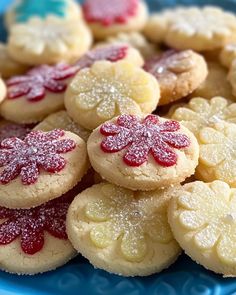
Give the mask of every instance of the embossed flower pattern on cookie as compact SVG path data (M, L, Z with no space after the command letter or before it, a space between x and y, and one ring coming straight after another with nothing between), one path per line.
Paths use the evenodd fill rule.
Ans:
M1 184L6 184L19 176L20 176L23 184L26 185L34 184L38 179L41 169L47 172L52 173L60 172L66 166L66 160L60 155L72 151L76 145L74 141L70 139L59 139L65 135L64 131L55 129L55 130L49 132L33 131L26 136L24 140L14 137L3 140L0 145L0 165L3 169L0 174L0 180Z
M105 248L114 243L120 238L121 243L119 243L120 250L123 256L126 260L135 262L142 261L147 253L149 239L162 244L168 244L173 238L167 221L166 210L166 206L157 205L155 196L144 197L146 195L134 197L134 192L121 188L115 187L112 185L108 184L103 186L102 192L103 196L98 200L89 202L85 208L85 213L87 217L93 225L90 234L90 238L94 245L100 248Z
M65 80L71 77L73 77L78 70L78 66L71 66L61 63L54 66L43 65L36 67L31 70L25 75L20 76L16 76L12 78L7 81L8 91L8 98L13 99L20 97L25 96L28 101L37 101L43 99L45 96L47 91L54 93L60 93L65 91L67 87Z
M58 17L64 17L65 15L66 10L67 6L67 1L65 0L43 0L37 1L25 0L21 0L20 2L15 9L16 17L17 22L25 22L33 16L37 16L43 18L47 17L49 14L54 15Z
M115 62L121 60L126 57L128 50L128 46L124 45L109 45L111 46L106 46L89 51L76 62L76 65L81 69L92 66L94 62L102 60L107 60L113 62Z
M105 123L100 127L100 132L107 137L102 141L101 146L102 150L107 153L114 153L125 149L126 151L123 157L125 163L130 166L139 166L148 161L149 153L153 157L158 164L164 167L169 167L175 165L177 162L177 155L174 149L182 149L188 147L190 144L190 139L185 135L176 132L180 129L180 124L175 121L170 121L160 122L158 117L153 115L148 115L146 118L142 120L134 116L128 115L121 115L115 123Z
M236 121L236 104L229 101L221 97L215 97L210 100L198 97L191 99L189 103L181 106L175 110L171 118L178 121L190 130L196 135L198 135L199 131L203 128L211 125L221 121L225 121L235 123Z
M109 0L86 0L83 5L83 9L85 18L87 22L98 22L105 26L109 26L115 24L119 24L126 23L129 19L131 17L135 16L137 12L138 8L139 0L113 0L112 2Z
M72 190L61 197L37 207L29 209L11 209L0 207L0 219L5 221L0 224L0 245L7 245L14 241L16 238L20 237L21 247L24 253L32 255L40 251L44 245L44 231L47 231L51 235L59 239L67 239L65 220L68 208L75 194Z
M231 188L225 183L221 181L215 181L211 183L196 182L191 184L186 185L184 191L178 195L177 202L178 213L176 222L187 232L192 233L191 236L197 250L203 254L206 251L210 252L214 251L222 263L230 265L235 262L235 253L236 233L235 226L236 194L236 190Z

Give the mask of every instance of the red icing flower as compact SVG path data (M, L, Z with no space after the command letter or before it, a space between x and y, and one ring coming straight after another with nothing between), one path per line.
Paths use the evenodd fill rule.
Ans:
M24 140L14 137L3 140L0 144L0 167L4 167L3 171L0 174L0 181L2 184L6 184L20 175L23 184L32 184L36 182L40 173L40 169L43 169L48 172L53 173L59 172L65 167L66 163L65 159L59 154L67 153L75 148L76 144L72 139L63 139L59 140L60 137L64 136L64 131L60 130L54 130L49 132L33 131L26 136Z
M46 231L56 238L66 240L67 238L65 221L68 208L74 197L76 196L78 190L76 186L75 188L59 198L55 199L35 208L29 209L8 209L0 206L0 219L7 219L0 226L0 245L5 245L9 244L17 238L21 236L21 249L27 254L32 255L38 252L43 248L44 242L44 231Z
M76 64L79 68L80 69L81 69L92 66L96 61L105 60L113 62L115 62L122 59L126 57L128 49L129 48L125 45L110 45L112 46L108 46L100 48L95 49L88 52L81 58L80 58Z
M139 1L137 0L86 0L83 5L83 9L85 18L88 22L98 22L105 26L107 26L118 23L126 23L129 18L135 16L137 12L138 8Z
M24 125L12 123L8 123L0 127L0 142L5 139L11 137L17 137L21 139L24 139L27 134L31 131L34 126L32 125Z
M179 123L175 121L170 121L160 122L158 117L154 115L149 115L143 120L131 115L120 115L118 118L116 123L106 123L102 125L100 131L100 132L107 137L101 142L101 149L107 153L114 153L125 149L127 150L123 158L125 163L130 166L139 166L148 161L149 152L158 164L162 166L167 167L175 165L177 161L177 155L174 149L179 149L188 147L191 144L189 139L185 134L174 133L180 129Z
M65 91L68 85L62 81L71 77L78 71L78 67L75 66L73 67L62 63L54 66L43 65L36 67L29 71L26 75L18 76L12 78L7 81L8 91L8 98L13 99L26 95L27 100L32 101L38 101L44 98L47 90L53 93L60 93Z

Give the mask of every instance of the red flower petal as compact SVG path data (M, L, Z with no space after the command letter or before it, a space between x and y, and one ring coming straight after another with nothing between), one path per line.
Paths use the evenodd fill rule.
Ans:
M152 148L151 151L152 154L157 163L164 167L169 167L175 165L177 161L177 154L169 148L167 144L162 143L160 146L155 146L155 148Z
M44 242L44 234L42 229L35 229L34 227L34 223L30 225L28 225L23 231L22 229L21 240L21 246L23 251L27 254L32 255L38 252L43 248Z
M5 221L4 223L0 224L0 243L1 245L5 245L10 243L18 237L21 233L20 225L14 220L8 219L10 220Z

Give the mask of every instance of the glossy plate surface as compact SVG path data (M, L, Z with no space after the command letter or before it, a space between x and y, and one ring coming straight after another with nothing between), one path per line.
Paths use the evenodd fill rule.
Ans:
M108 295L236 295L236 279L225 279L206 270L192 261L183 254L175 264L168 269L159 274L144 278L125 278L109 274L103 271L95 269L83 257L78 257L71 262L57 270L44 274L30 277L24 276L20 277L2 272L0 272L0 295L83 295L100 295L104 294ZM236 12L236 1L230 0L201 0L197 1L187 0L149 0L148 3L151 11L157 11L166 7L172 7L178 4L183 5L190 5L195 4L200 5L213 4L222 6L228 10ZM4 12L12 1L10 0L0 0L0 15ZM0 21L0 40L4 40L6 37L3 27L3 21L1 16ZM40 0L31 0L34 1L42 1Z

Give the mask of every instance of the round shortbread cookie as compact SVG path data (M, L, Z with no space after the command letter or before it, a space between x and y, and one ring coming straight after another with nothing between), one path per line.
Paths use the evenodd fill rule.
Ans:
M83 6L84 17L89 26L92 31L95 38L100 40L105 38L116 34L122 32L129 32L138 31L142 30L147 20L148 14L147 5L143 1L137 0L113 0L112 2L108 0L85 0Z
M0 205L9 208L30 208L40 205L45 202L58 197L76 185L81 179L86 172L88 164L85 142L75 134L58 129L47 132L37 131L33 131L26 136L23 140L15 137L8 138L2 141L0 147Z
M168 45L173 48L184 50L185 49L192 49L198 51L211 50L221 48L226 44L236 39L236 18L234 14L222 10L221 8L212 6L206 6L202 8L196 7L182 7L162 12L153 16L145 30L145 34L152 40L158 42L163 41Z
M75 21L63 21L54 17L50 16L43 20L38 18L31 18L28 22L21 24L15 24L10 28L8 44L8 53L17 61L30 65L53 64L63 61L70 62L70 61L80 57L89 49L92 43L92 37L90 31L81 20Z
M24 23L28 21L31 17L36 17L44 19L48 16L51 15L58 18L62 20L77 20L81 18L82 14L81 9L78 3L73 0L61 0L57 1L53 0L42 0L38 1L24 0L16 0L10 7L7 11L5 15L5 24L9 29L13 24L18 23Z
M123 60L131 63L137 66L138 66L142 67L144 63L143 57L141 55L138 50L126 44L109 44L107 45L101 44L97 46L93 49L94 50L89 51L83 55L80 59L74 62L77 66L81 69L88 67L90 67L97 61L104 61L117 62Z
M236 190L231 188L225 183L221 181L215 181L211 183L206 183L199 181L187 184L176 190L170 203L168 214L168 218L171 228L176 239L180 245L189 256L198 263L202 265L206 268L215 272L222 274L226 277L236 276L236 254L235 250L236 236L235 228Z
M44 120L34 127L34 130L49 131L53 130L54 129L62 129L66 131L69 131L76 134L80 137L81 137L86 143L91 132L85 129L81 126L73 121L69 116L66 111L62 110L62 111L57 112L50 115L44 119ZM1 127L0 129L0 139L1 137Z
M200 149L199 164L196 170L196 177L201 180L209 182L215 180L221 180L227 183L233 187L236 187L236 148L235 144L236 140L236 124L229 123L222 121L214 124L210 127L206 127L200 130L198 138Z
M80 191L80 183L75 188L58 198L33 209L8 209L0 206L0 269L13 273L22 274L34 274L52 270L64 264L77 254L68 239L66 232L66 217L68 208L73 199Z
M84 191L75 198L68 211L67 220L67 232L70 240L75 248L95 266L110 272L125 276L146 276L160 271L172 264L177 258L181 251L178 245L174 240L167 221L167 208L170 198L167 190L163 191L161 190L148 193L142 192L135 192L107 183L101 183L90 188Z
M92 167L105 179L110 182L123 187L134 190L153 190L162 187L166 187L183 181L194 173L198 163L199 151L197 140L191 132L177 122L164 119L154 115L149 115L146 117L140 117L129 115L122 115L114 119L103 124L92 133L89 138L87 147L90 160Z
M0 76L0 103L5 99L7 92L6 86L2 79L1 78Z
M27 71L28 67L22 64L17 62L10 57L8 53L6 45L0 42L0 75L5 79L9 78L15 75L19 75L24 73Z
M208 74L207 65L203 57L191 50L179 51L173 50L169 50L160 55L147 60L145 64L144 69L155 76L159 83L161 92L161 96L160 100L159 105L165 105L182 98L188 95L194 91L200 84L204 82Z
M232 93L232 88L227 78L228 73L226 69L218 63L214 62L208 62L207 67L208 65L208 73L207 77L203 83L191 94L190 93L190 97L203 97L209 99L216 96L221 96L228 99L235 100L236 96L235 98Z
M236 43L233 43L225 45L220 54L220 61L224 67L230 68L232 63L235 58L236 60Z
M64 109L64 93L70 81L79 69L78 66L72 66L63 63L53 66L43 65L32 69L25 74L25 75L13 77L7 81L8 91L7 99L0 105L0 113L4 118L17 123L35 123L42 120L51 113ZM25 110L20 112L19 110Z
M141 33L137 32L132 32L130 33L120 33L114 36L112 36L105 40L106 43L113 44L119 43L123 44L127 44L132 47L137 49L142 55L145 59L149 58L155 55L159 52L158 47L153 44L147 41L146 39Z
M226 122L236 123L236 103L232 103L232 102L222 97L214 97L210 100L199 97L192 98L187 104L182 104L179 108L178 105L171 110L171 118L178 121L192 132L197 136L201 130L205 127L209 127L215 123L222 121L228 121Z
M160 92L158 83L154 77L142 69L128 62L124 61L113 63L106 61L98 61L90 68L81 70L74 78L70 84L65 95L65 106L69 115L71 116L73 120L87 129L93 129L108 120L120 114L128 113L129 114L136 114L149 113L155 110L159 100Z

